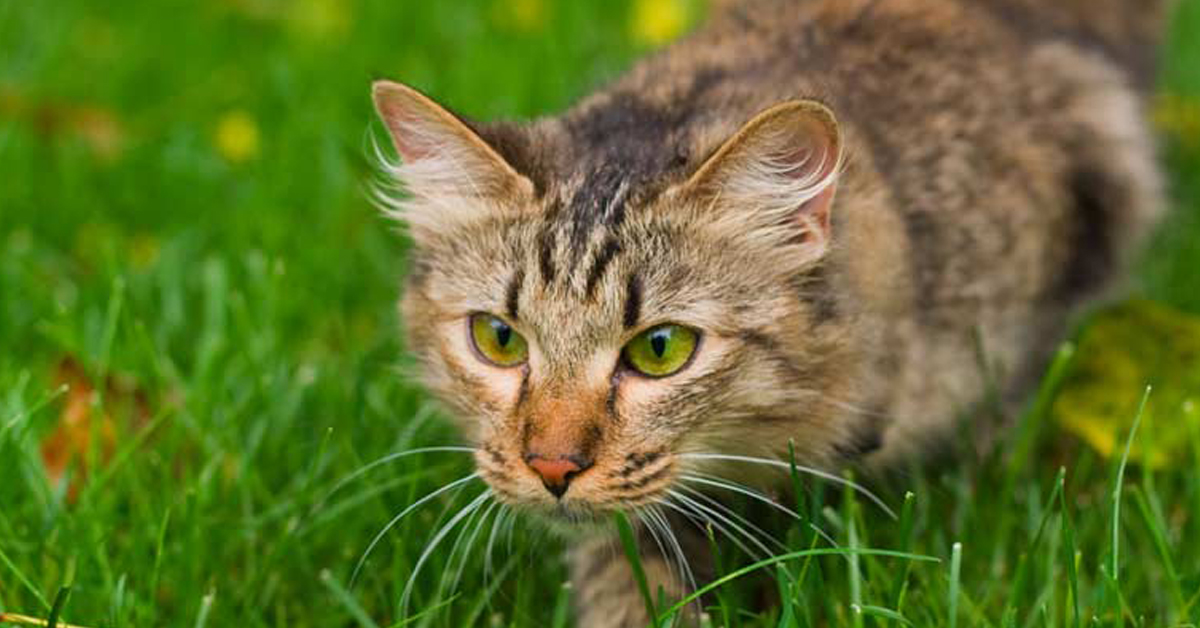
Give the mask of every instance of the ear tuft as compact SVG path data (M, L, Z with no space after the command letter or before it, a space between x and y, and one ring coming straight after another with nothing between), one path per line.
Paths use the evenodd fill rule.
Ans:
M408 194L407 198L397 196L395 186L380 191L378 196L386 211L407 223L416 235L424 229L439 230L499 208L518 206L528 201L533 188L532 183L514 169L500 154L459 118L417 90L399 83L382 80L372 83L372 95L375 107L386 127L400 161L396 163L383 160L393 181Z
M684 184L682 192L711 211L710 219L715 229L757 238L768 244L801 246L799 261L805 263L826 253L830 236L830 214L842 158L842 141L836 118L827 107L814 101L790 101L772 107L754 117L720 147Z

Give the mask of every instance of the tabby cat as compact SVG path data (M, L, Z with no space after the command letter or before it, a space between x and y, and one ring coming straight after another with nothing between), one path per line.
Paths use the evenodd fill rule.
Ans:
M986 432L980 406L988 385L1015 404L1037 378L1074 309L1108 291L1162 211L1160 175L1144 107L1165 0L751 0L719 3L705 26L560 115L521 123L468 121L409 86L378 80L372 96L400 159L387 167L402 193L381 195L384 206L406 225L414 243L401 313L426 383L454 412L494 498L577 535L570 558L579 625L586 628L647 625L630 567L610 536L612 512L619 509L673 528L699 580L706 546L681 512L698 515L696 490L718 500L731 494L696 478L722 477L769 492L786 481L789 452L814 472L838 473L849 465L874 471L917 459L962 437L954 420L974 417L969 433ZM681 595L694 583L653 543L641 544L650 586Z

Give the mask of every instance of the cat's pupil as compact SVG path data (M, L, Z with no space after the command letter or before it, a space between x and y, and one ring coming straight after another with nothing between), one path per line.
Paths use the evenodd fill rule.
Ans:
M669 333L661 331L651 335L650 340L651 347L657 357L661 358L664 355Z
M512 333L512 329L505 325L500 324L495 326L496 337L499 346L503 348L507 346L511 338Z

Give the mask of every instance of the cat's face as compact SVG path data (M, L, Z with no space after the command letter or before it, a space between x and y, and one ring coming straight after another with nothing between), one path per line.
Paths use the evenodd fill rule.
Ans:
M394 204L414 237L413 268L403 302L404 319L427 384L454 409L464 433L477 448L477 469L501 501L575 521L585 521L614 509L634 508L666 499L682 479L705 468L710 455L780 455L794 436L797 456L820 461L839 436L819 398L837 379L836 335L821 327L831 314L819 260L828 249L830 207L840 148L836 126L825 108L809 103L787 103L761 114L696 167L640 183L603 173L535 183L475 132L417 92L390 82L376 85L375 99L403 162L394 172L409 194Z

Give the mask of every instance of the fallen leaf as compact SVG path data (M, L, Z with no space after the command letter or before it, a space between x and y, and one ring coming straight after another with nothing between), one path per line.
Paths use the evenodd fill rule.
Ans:
M94 447L95 462L102 465L111 459L115 449L117 428L112 409L116 409L139 425L148 422L149 410L146 395L128 378L110 375L106 378L101 392L79 363L71 357L66 357L57 364L54 378L58 384L67 386L65 401L54 428L42 441L40 451L44 468L51 483L58 484L66 479L68 469L74 468L67 491L68 500L73 502L89 471L88 464Z
M1152 386L1152 392L1131 452L1131 459L1152 467L1160 467L1179 462L1193 447L1200 447L1196 437L1200 432L1200 318L1157 303L1144 300L1132 300L1096 314L1080 336L1076 356L1054 405L1053 416L1064 429L1076 435L1106 458L1121 454L1146 386Z
M104 161L111 163L116 161L123 153L126 135L116 115L109 110L97 107L77 107L71 114L73 132L83 140L95 156Z
M56 140L64 137L80 140L97 159L109 163L116 161L124 152L127 135L125 128L115 112L105 107L88 104L53 101L33 101L23 96L15 86L0 86L0 119L10 119L30 125L46 140Z

